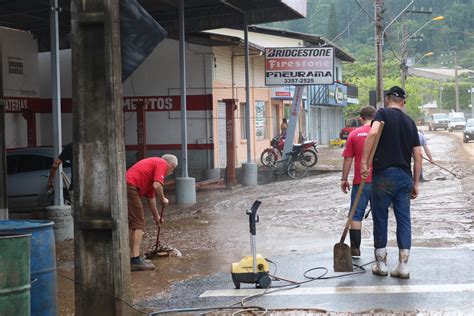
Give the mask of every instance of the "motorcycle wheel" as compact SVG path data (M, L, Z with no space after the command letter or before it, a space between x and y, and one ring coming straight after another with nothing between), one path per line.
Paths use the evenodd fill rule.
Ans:
M262 165L267 166L271 165L275 165L278 159L277 155L276 154L272 149L268 148L264 150L261 155L261 161Z
M318 157L316 153L312 150L305 150L303 153L304 159L308 167L313 167L318 161Z
M287 174L293 179L299 179L305 177L308 171L308 167L305 162L304 160L295 160L290 162L287 168Z

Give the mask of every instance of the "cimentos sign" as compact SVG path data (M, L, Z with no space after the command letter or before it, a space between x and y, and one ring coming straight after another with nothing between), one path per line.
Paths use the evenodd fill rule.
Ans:
M325 84L334 84L334 47L313 48L303 47L296 48L269 48L265 49L265 85L302 85Z

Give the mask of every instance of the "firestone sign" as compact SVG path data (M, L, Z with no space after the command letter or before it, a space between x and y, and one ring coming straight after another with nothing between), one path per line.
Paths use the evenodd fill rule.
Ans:
M334 83L334 47L311 48L305 47L297 47L295 48L269 48L265 49L265 85L325 85Z

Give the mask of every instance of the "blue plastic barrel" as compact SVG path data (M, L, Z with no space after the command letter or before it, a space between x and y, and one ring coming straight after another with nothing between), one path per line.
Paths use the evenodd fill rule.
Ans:
M32 281L31 288L31 315L46 316L57 316L57 286L56 263L55 242L53 228L54 223L52 221L38 220L11 220L9 221L0 221L0 234L31 234L31 277Z

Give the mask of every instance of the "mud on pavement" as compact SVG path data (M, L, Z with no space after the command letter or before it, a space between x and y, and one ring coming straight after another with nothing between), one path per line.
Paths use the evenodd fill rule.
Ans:
M233 189L198 193L198 203L190 207L171 205L165 211L165 222L161 230L160 240L180 250L184 257L179 258L167 257L154 260L156 271L132 273L132 282L134 303L155 297L163 297L174 282L215 273L229 271L231 262L239 260L242 256L250 254L248 219L245 212L257 198L263 202L259 210L260 222L257 226L257 250L269 257L296 254L302 255L328 251L340 237L349 209L350 196L342 193L339 188L340 170L328 173L297 180L283 181L256 187L237 187ZM423 163L423 173L429 181L421 184L419 197L412 202L412 230L414 247L473 247L474 156L464 149L465 144L474 147L474 143L462 144L458 137L447 132L426 132L427 140L436 162L461 175L463 179L458 179L446 172L426 162ZM58 277L61 315L73 313L73 287L68 280ZM72 276L73 265L72 242L68 241L58 247L58 263L60 272ZM336 149L324 149L319 163L333 166L338 160L342 166L342 148ZM147 212L147 228L144 238L144 250L156 241L156 229L151 218ZM363 224L363 246L372 248L372 224L370 216ZM395 246L394 216L390 216L389 246Z

